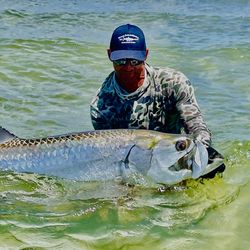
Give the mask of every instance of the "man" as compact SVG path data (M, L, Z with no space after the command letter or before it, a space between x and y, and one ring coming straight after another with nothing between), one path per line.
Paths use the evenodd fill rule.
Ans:
M130 24L122 25L115 29L112 35L108 52L109 58L113 64L114 70L105 80L97 95L91 103L91 117L94 129L133 128L155 130L170 133L182 133L193 134L196 138L204 143L208 147L211 142L211 134L204 121L195 97L193 88L190 82L184 74L169 68L158 68L149 66L146 62L148 51L143 32L139 27Z

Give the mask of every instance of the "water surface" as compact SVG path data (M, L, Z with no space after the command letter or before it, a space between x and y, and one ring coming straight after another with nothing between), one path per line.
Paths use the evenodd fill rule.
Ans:
M189 0L149 1L110 0L100 1L35 1L14 1L0 0L0 118L2 126L22 137L37 137L92 129L89 113L89 103L112 67L106 52L113 29L120 24L131 23L139 25L144 31L150 51L148 61L151 65L173 67L185 73L194 85L198 102L208 125L213 134L213 145L224 154L227 167L224 177L206 181L191 181L184 185L178 185L162 193L153 188L145 186L127 187L114 182L102 183L87 183L71 182L50 177L28 174L0 172L0 249L175 249L249 249L250 219L250 172L249 168L250 150L249 116L250 104L249 77L250 73L250 2L246 0L234 1L193 1Z

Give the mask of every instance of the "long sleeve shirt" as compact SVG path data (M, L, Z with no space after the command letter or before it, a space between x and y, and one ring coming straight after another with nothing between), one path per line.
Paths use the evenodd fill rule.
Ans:
M115 78L115 72L112 72L105 80L102 86L91 103L90 108L90 112L93 125L95 129L135 128L140 129L145 129L177 134L181 133L192 134L196 138L203 142L207 147L211 142L211 134L204 121L195 97L193 88L187 77L182 73L170 68L160 68L152 67L147 64L145 66L146 74L143 85L138 88L135 92L129 93L120 87Z

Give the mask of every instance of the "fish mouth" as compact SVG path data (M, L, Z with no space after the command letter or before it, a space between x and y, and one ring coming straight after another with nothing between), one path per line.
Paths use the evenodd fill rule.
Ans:
M174 184L187 179L200 177L203 173L208 163L208 153L205 146L201 142L190 139L183 137L175 141L175 146L170 148L167 155L164 148L162 149L159 145L154 149L154 153L152 158L151 167L147 174L155 181L159 183L166 184Z
M194 141L194 146L182 157L173 165L169 168L173 171L179 172L188 170L190 173L190 177L194 179L201 178L212 178L214 177L216 173L222 173L225 169L226 167L223 162L224 162L224 157L217 151L212 147L211 146L207 147L199 141Z
M225 170L226 166L224 164L224 158L222 154L221 154L213 148L209 146L207 149L208 153L208 165L207 165L202 177L207 175L214 176L217 172L221 173Z
M221 162L221 158L219 154L215 154L213 161L210 160L211 154L203 143L197 140L188 139L184 137L175 141L174 147L167 148L167 153L163 143L154 148L153 154L151 160L151 166L146 174L151 177L155 182L163 184L175 184L186 179L196 179L201 177L215 169L216 169Z
M206 167L208 163L208 152L204 144L203 144L199 141L195 141L193 147L173 165L169 168L169 169L173 171L190 170L191 172L191 177L195 179L199 177L205 173Z

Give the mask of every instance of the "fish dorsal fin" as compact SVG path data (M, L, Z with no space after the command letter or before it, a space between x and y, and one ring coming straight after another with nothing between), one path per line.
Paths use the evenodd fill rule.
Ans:
M0 128L0 144L5 143L5 142L10 141L16 138L18 137L16 136L15 135L11 133L7 130L1 127Z

